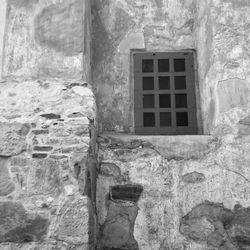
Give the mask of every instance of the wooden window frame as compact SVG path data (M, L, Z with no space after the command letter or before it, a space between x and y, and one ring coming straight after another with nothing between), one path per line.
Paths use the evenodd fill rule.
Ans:
M183 51L179 52L133 52L134 70L134 110L135 132L136 134L155 135L189 135L198 133L196 99L195 79L194 60L194 53L190 51ZM143 112L155 112L155 127L147 127L143 126ZM187 100L188 108L175 108L175 94L187 94ZM171 94L171 108L159 108L159 94ZM176 126L176 112L188 112L188 126ZM172 126L170 127L160 126L160 112L171 112ZM174 76L186 76L186 90L174 88ZM154 108L143 108L143 94L154 94ZM147 76L154 78L154 90L142 90L142 79ZM159 76L170 76L170 89L160 90L158 79ZM153 60L154 64L154 72L142 72L142 60L146 59ZM158 59L169 59L169 72L158 72ZM185 72L174 72L174 59L185 59Z

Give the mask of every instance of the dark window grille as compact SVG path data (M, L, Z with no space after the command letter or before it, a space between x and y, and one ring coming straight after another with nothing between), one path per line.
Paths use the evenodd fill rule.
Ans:
M171 52L169 53L161 52L153 53L134 53L134 67L135 91L134 95L135 113L135 132L138 134L167 134L171 135L180 134L197 134L196 102L195 95L194 58L193 52Z

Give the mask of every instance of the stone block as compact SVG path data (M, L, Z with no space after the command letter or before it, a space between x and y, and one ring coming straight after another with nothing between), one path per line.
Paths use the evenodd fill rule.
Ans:
M249 136L250 134L250 116L249 116L245 117L246 118L240 120L238 124L238 136L240 137L245 136Z
M196 172L191 172L193 173L189 173L183 176L182 177L182 181L186 183L190 183L194 184L195 183L199 183L205 181L205 177L204 174Z
M54 148L50 146L34 146L33 150L38 151L46 151L44 152L50 151Z
M105 162L101 163L100 170L100 174L104 176L108 176L119 177L121 174L121 172L119 168L116 164L112 163L103 163Z
M27 189L28 195L48 195L55 196L59 195L62 191L63 190L60 170L59 163L57 160L49 158L45 159L37 160L33 161L33 165L30 169L28 174L27 185L28 191Z
M14 191L15 187L14 183L12 181L8 170L6 165L7 161L7 160L0 157L0 196L4 196L8 195Z
M47 157L48 155L44 153L33 153L32 156L32 158L42 159Z
M24 167L30 165L31 163L30 155L28 154L23 154L23 155L11 157L10 162L11 165L13 166L17 166Z
M61 117L62 116L57 114L51 113L46 113L48 114L43 114L39 116L43 117L47 119L60 119Z
M83 244L88 244L88 223L89 219L87 203L87 197L79 197L77 198L68 200L59 211L60 216L58 217L56 233L56 239L60 240L78 245Z
M27 146L26 141L26 136L29 131L29 127L27 124L15 123L8 123L0 122L0 156L11 156L19 154L24 151L25 151Z
M49 134L49 130L33 130L32 132L36 135L45 134Z
M246 249L250 249L250 212L249 208L244 208L240 206L235 206L234 210L230 210L225 208L222 204L218 204L207 202L198 205L192 209L192 211L182 218L180 228L180 232L189 238L195 241L200 242L205 242L211 246L218 247L219 250L223 250L227 249L229 250Z
M101 233L102 237L100 244L101 249L125 249L136 250L138 249L138 245L133 235L133 230L134 222L136 218L138 212L138 208L136 206L127 204L127 206L123 203L118 203L110 202L108 210L108 214L105 222L101 229Z
M40 215L28 213L25 209L21 203L9 201L4 202L0 202L0 242L10 242L25 243L33 241L41 241L45 237L49 223L47 219L40 216Z

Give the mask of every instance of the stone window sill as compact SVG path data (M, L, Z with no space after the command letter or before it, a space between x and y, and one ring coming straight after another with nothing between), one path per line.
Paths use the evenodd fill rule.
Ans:
M111 147L109 148L124 147L130 147L131 149L137 147L149 147L153 148L159 152L164 158L171 159L179 160L186 159L198 159L204 156L214 149L218 147L219 143L218 139L209 135L178 135L174 136L158 135L154 136L150 135L136 135L120 133L103 133L99 135L99 141L104 140L109 140Z

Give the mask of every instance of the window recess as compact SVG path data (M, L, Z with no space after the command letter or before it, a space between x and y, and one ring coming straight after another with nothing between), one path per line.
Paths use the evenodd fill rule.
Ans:
M192 52L160 52L148 53L134 53L134 102L135 134L167 134L171 135L184 134L197 134L196 102L195 91L194 62L194 57Z

